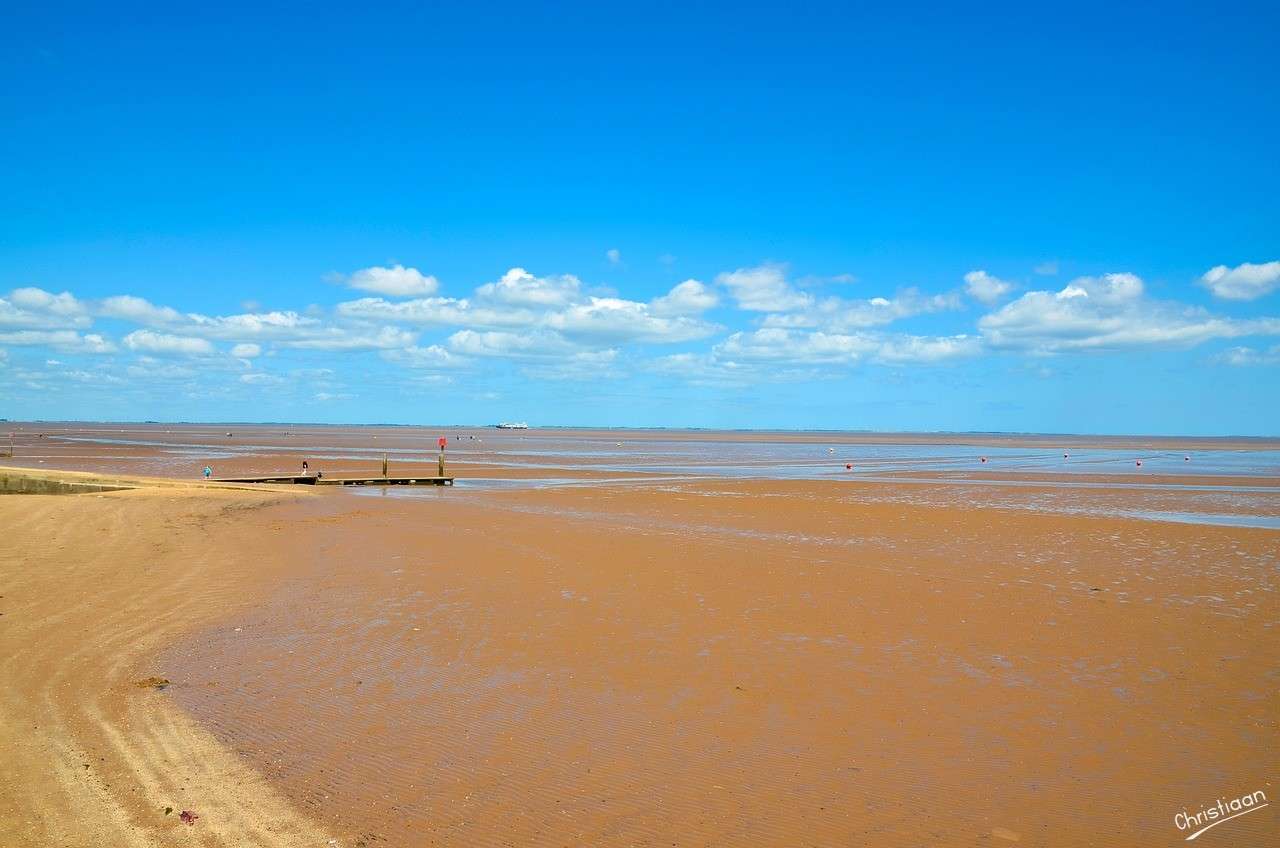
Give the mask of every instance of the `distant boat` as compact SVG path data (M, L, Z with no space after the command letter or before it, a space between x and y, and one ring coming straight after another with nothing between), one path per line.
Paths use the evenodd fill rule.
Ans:
M496 425L497 429L524 430L529 429L529 425L525 422L504 422Z

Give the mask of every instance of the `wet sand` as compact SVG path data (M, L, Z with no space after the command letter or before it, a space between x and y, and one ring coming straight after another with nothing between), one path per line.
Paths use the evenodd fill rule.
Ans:
M1111 477L1054 488L1055 477L982 488L952 481L636 478L572 486L269 494L203 489L0 498L10 542L0 560L0 638L5 641L4 749L18 752L0 780L0 829L33 844L152 844L527 845L1141 845L1182 843L1173 815L1257 790L1276 792L1280 531L1118 518L1115 511L1209 509L1274 516L1280 496L1271 479L1177 479L1196 488L1108 488ZM1264 809L1204 834L1201 844L1270 845L1280 833L1274 809ZM98 471L173 462L153 446L122 458L103 447ZM163 692L130 685L153 674L173 681ZM171 821L185 807L202 815L191 827ZM265 450L247 466L291 457Z

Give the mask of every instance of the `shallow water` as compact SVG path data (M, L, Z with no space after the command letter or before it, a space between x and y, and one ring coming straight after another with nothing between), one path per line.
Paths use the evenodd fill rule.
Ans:
M801 434L807 441L779 437L776 441L754 434L733 434L630 438L625 434L583 434L570 436L548 431L515 435L501 433L450 440L447 451L450 460L474 465L545 470L790 479L822 479L847 474L846 464L856 473L949 472L962 471L1121 475L1138 479L1149 475L1280 476L1280 450L1195 447L1180 450L1155 447L1074 447L1080 437L1066 437L1062 449L991 445L896 443L859 443L837 434ZM288 436L284 432L258 427L246 431L247 441L230 443L225 435L176 430L142 438L134 431L70 433L53 437L54 441L128 448L147 448L186 461L193 457L221 458L285 453L332 461L373 461L384 453L401 460L435 461L434 439L417 432L366 432L360 428L319 429Z

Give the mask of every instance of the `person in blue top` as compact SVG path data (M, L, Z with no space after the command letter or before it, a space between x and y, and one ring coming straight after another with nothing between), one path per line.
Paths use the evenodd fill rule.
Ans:
M203 475L205 479L209 479L212 474L212 469L210 465L206 465L203 470Z

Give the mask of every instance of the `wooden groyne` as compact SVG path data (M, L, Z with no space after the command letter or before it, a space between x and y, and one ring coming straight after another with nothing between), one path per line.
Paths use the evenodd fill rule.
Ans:
M319 477L315 475L286 475L276 475L212 478L214 482L237 483L267 483L305 485L366 486L386 486L403 485L407 486L446 485L453 485L455 477L445 476L349 477Z

